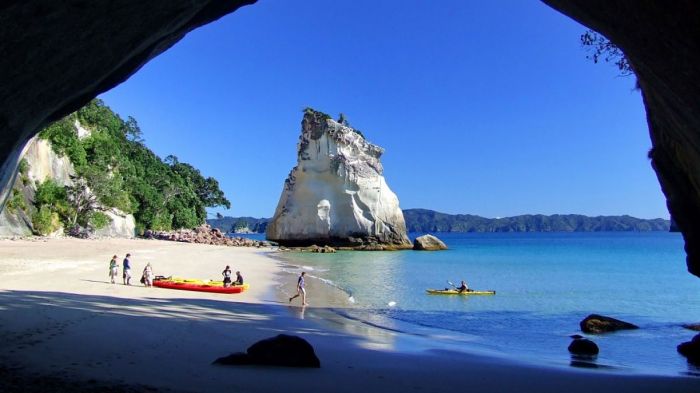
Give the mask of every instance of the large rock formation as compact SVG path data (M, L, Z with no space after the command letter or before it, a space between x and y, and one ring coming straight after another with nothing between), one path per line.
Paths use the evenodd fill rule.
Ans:
M652 145L649 155L666 198L669 210L685 240L688 270L700 277L700 22L700 3L692 0L665 1L645 0L632 1L624 0L542 0L547 4L587 26L603 34L622 50L633 68L642 92Z
M353 128L335 121L325 114L307 108L302 121L302 130L298 145L298 161L286 180L275 214L267 226L266 237L283 245L308 245L312 244L360 246L364 243L376 243L388 245L393 248L410 248L411 244L407 236L405 223L398 199L388 186L382 174L383 169L379 159L384 149L369 142Z

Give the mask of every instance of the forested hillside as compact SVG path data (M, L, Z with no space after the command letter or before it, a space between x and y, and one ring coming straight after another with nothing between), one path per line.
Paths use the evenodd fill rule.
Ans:
M426 209L407 209L403 211L408 232L584 232L607 231L669 231L670 221L663 219L641 219L625 215L621 216L602 216L592 217L581 215L525 215L493 219L474 215L458 214L454 215L442 213ZM264 232L268 219L252 219L248 217L224 217L217 219L211 219L206 222L224 231L234 232L234 229L247 225L252 232Z
M181 228L191 228L206 222L206 207L222 206L229 208L230 204L219 187L218 181L210 177L204 177L198 169L171 156L161 159L145 145L142 133L135 119L129 117L125 122L100 100L96 99L76 112L50 125L40 133L40 137L49 141L54 151L68 156L76 171L72 186L63 187L50 180L38 185L34 203L37 207L32 219L38 229L60 218L64 228L95 225L94 221L104 220L99 211L106 208L116 208L135 217L137 234L147 229L166 230ZM83 135L79 135L80 129L87 130ZM46 232L50 229L40 230L36 232Z

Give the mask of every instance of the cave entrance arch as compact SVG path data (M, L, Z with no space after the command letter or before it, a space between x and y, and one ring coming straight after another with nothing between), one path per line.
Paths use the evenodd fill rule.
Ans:
M0 51L4 54L0 64L0 126L3 132L0 142L0 205L4 206L21 153L27 141L48 123L76 110L96 96L122 82L147 62L170 47L190 31L252 3L256 0L154 0L146 2L137 0L68 0L59 2L46 0L13 0L0 6ZM700 169L700 53L700 4L689 0L671 2L612 0L541 0L546 4L605 36L622 49L635 71L641 88L653 147L650 156L670 212L684 237L688 271L700 277Z

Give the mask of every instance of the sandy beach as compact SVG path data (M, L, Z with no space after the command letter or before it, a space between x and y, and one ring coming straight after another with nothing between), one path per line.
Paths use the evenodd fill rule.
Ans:
M294 276L283 272L281 263L267 255L270 250L213 246L148 240L105 239L101 240L52 239L44 240L0 240L0 332L4 343L0 358L0 383L5 383L5 391L29 391L27 384L50 384L53 390L63 384L70 391L79 386L97 391L126 385L123 391L162 390L201 392L229 391L244 392L306 392L405 391L442 392L452 390L567 392L613 391L618 392L700 392L700 377L652 377L589 369L541 367L500 358L431 346L427 339L376 328L361 322L343 319L327 309L329 305L338 306L340 295L309 279L310 306L302 309L299 301L292 307L284 300L294 289ZM300 335L312 344L321 362L321 369L293 369L277 367L225 367L210 364L219 357L244 350L256 341L281 333ZM242 272L251 290L235 296L142 287L138 281L142 268L150 261L157 275L218 279L225 265ZM128 251L132 256L133 285L111 284L107 275L109 258L116 253L120 261Z

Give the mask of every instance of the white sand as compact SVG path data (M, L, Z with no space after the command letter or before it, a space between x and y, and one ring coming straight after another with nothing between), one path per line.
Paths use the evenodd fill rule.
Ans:
M276 281L280 279L278 263L256 249L234 248L145 240L101 240L54 239L46 241L0 241L0 335L4 341L0 364L23 366L27 372L61 375L65 377L137 383L188 391L297 392L450 391L471 390L507 392L535 391L540 392L700 392L700 377L648 377L611 373L600 370L542 368L467 353L417 349L408 353L396 350L398 341L404 347L411 344L411 337L329 317L330 313L319 307L323 299L311 297L311 306L304 310L276 300L293 290L293 277L281 286ZM281 333L297 334L305 338L314 346L322 364L322 369L294 369L270 367L227 367L210 365L215 358L244 350L255 341ZM223 295L142 287L138 282L141 270L148 261L153 265L155 274L217 279L226 264L243 272L252 289L240 295ZM107 274L109 258L117 253L120 262L126 252L132 253L133 286L110 285Z

